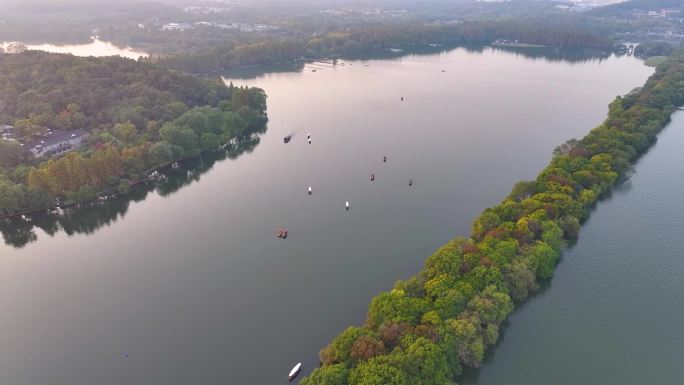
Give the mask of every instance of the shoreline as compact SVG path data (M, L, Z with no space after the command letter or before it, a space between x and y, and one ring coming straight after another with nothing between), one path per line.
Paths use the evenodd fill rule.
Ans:
M493 42L490 46L496 47L500 47L521 48L552 48L552 47L544 45L533 44L525 43L501 43Z
M11 221L20 217L41 214L53 214L53 210L77 207L83 205L89 205L97 201L102 198L108 199L126 193L118 191L116 187L111 189L98 191L93 198L79 202L71 202L63 204L56 204L44 208L33 210L29 210L11 214L0 215L0 221ZM204 154L212 152L225 150L231 146L237 145L239 141L237 137L226 143L222 143L213 149L202 151L197 155L193 156L176 159L164 164L153 167L143 172L144 178L131 181L128 186L132 188L155 180L151 175L160 170L171 166L177 163L193 159L200 157ZM236 142L231 144L234 139Z

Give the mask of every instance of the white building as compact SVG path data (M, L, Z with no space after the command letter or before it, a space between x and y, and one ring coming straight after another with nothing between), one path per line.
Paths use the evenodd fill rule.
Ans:
M64 153L72 150L80 146L83 142L88 133L81 129L69 131L55 130L39 139L37 142L24 144L35 157L40 157L46 155L50 156Z

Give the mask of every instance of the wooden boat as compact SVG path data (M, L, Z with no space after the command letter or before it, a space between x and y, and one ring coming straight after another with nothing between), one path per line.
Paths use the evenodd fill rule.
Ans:
M288 380L291 381L296 378L300 372L303 364L299 363L293 367L288 376Z

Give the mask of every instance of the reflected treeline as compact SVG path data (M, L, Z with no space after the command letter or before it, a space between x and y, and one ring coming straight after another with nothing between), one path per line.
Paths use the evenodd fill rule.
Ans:
M385 60L398 59L409 56L428 56L447 52L463 46L455 45L437 45L435 46L427 46L410 50L405 50L400 52L396 51L385 50L368 53L353 55L343 55L338 57L322 59L301 60L273 65L261 66L221 72L222 77L228 79L232 79L251 80L267 74L296 72L300 72L304 70L307 64L313 63L349 61L380 60Z
M295 62L290 62L271 65L259 66L220 72L220 76L226 79L232 79L251 80L267 74L288 73L294 73L302 71L307 63L302 61L297 61ZM208 74L204 76L211 78L216 75L214 74Z
M240 140L236 145L228 147L224 150L205 153L198 157L179 162L172 166L166 166L158 171L159 176L133 188L130 193L112 196L107 199L66 208L60 213L45 213L0 220L0 230L6 244L16 248L20 248L38 239L35 229L40 229L52 236L62 231L69 235L80 234L92 234L102 227L107 226L124 217L128 211L130 203L144 200L150 192L155 192L162 196L169 196L183 188L199 181L202 175L211 170L216 163L228 159L234 160L244 153L249 153L260 143L260 138L255 135L253 137Z
M493 46L492 49L496 51L500 51L512 53L526 58L543 60L549 62L585 63L591 61L601 61L610 57L614 53L601 50L579 49L566 49L547 47L524 47L502 46Z
M248 80L257 78L267 74L298 72L303 71L308 63L315 62L329 62L335 60L361 61L366 60L398 59L409 56L427 56L445 53L459 48L464 49L469 53L482 54L485 50L492 49L496 51L511 53L530 59L536 59L554 62L583 63L596 60L601 61L610 57L614 53L602 50L557 48L547 47L528 47L469 45L440 45L436 46L428 46L417 49L398 52L387 50L359 55L345 55L338 58L332 58L309 61L299 61L227 71L220 73L224 78Z

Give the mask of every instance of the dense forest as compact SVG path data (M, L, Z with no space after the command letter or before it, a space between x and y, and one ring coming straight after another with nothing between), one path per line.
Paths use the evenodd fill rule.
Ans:
M432 24L420 24L412 23L365 27L332 32L324 35L308 36L304 38L268 38L247 43L233 42L208 48L204 51L191 54L178 54L147 59L169 68L195 73L201 73L288 62L301 58L315 58L369 54L386 52L390 48L407 50L415 50L433 45L488 44L497 39L503 38L528 43L563 48L589 48L610 51L613 43L603 35L585 27L573 18L560 17L556 18L495 21L476 21L460 23Z
M0 123L14 126L15 141L0 140L0 216L50 207L59 202L75 202L93 199L98 192L117 189L124 193L149 170L176 160L191 157L237 138L249 136L264 129L266 121L266 97L261 89L228 87L218 80L205 80L171 71L152 65L118 57L98 58L82 58L66 55L30 51L20 54L0 54ZM69 132L76 129L88 131L87 145L60 157L36 158L21 145L43 138L52 128Z
M423 271L408 280L397 282L391 291L382 293L371 301L364 326L347 328L320 352L321 367L301 381L301 385L375 385L446 384L456 379L466 367L477 368L482 363L486 350L497 342L501 325L514 308L537 290L540 282L551 277L565 244L578 236L579 227L599 198L621 179L629 175L632 165L652 144L676 107L684 103L684 50L678 50L658 68L643 87L616 99L610 105L607 119L581 140L571 140L556 148L551 162L534 181L519 182L502 204L486 209L473 223L470 237L454 239L427 258Z

